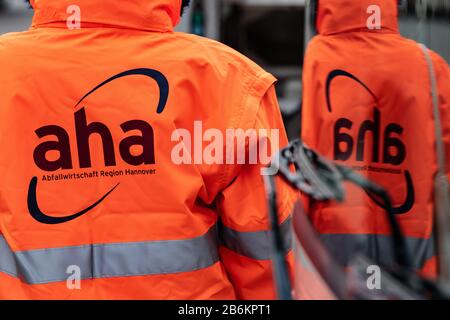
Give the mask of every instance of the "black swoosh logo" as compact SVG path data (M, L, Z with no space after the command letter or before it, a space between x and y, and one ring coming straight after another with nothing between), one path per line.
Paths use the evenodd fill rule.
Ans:
M407 193L404 203L399 206L395 207L392 208L394 214L398 214L398 215L407 213L411 210L414 204L415 200L415 192L411 175L409 171L405 170L404 174L405 178ZM369 193L367 193L370 198L380 207L386 210L387 208L384 203Z
M68 216L62 217L55 217L49 216L44 213L40 210L39 205L37 201L37 194L36 196L38 177L33 177L30 183L28 194L28 208L31 215L35 220L44 224L58 224L67 222L75 219L94 209L96 207L108 197L119 185L119 183L115 186L102 197L94 203L85 209L77 213Z
M82 97L78 102L75 107L76 107L85 99L90 95L102 87L111 82L117 79L122 78L127 76L138 75L146 76L156 81L159 87L160 93L160 97L157 108L157 113L159 114L163 112L165 108L168 99L169 91L169 85L168 81L164 75L160 72L153 69L139 68L137 69L129 70L118 74L106 80L97 86Z
M331 100L330 93L331 85L333 80L338 77L344 77L349 78L356 82L364 88L374 99L378 103L378 98L370 89L367 85L352 74L343 70L337 69L330 72L327 78L326 83L326 94L327 108L329 112L332 112ZM396 214L404 214L410 211L414 204L415 200L415 192L413 182L411 175L409 171L405 170L404 174L405 178L405 182L407 193L404 203L400 205L393 208L393 212ZM376 199L372 194L368 194L375 204L384 209L386 209L384 204L380 200Z
M346 77L352 79L366 89L378 104L378 99L376 95L372 92L368 86L363 83L363 82L353 75L343 70L336 69L336 70L331 71L328 76L326 82L326 93L327 107L329 112L332 112L330 93L331 84L334 79L341 76L342 77Z
M95 208L107 198L120 184L120 182L112 188L104 195L102 197L86 208L74 214L62 217L56 217L50 216L41 211L37 199L37 187L38 179L37 177L33 177L30 182L28 190L27 203L30 215L37 221L44 224L59 224L68 222L77 218L87 213ZM156 70L143 68L136 69L130 70L118 74L106 80L84 95L78 102L75 107L76 107L90 95L107 84L117 79L133 75L139 75L146 76L156 81L160 91L160 97L157 108L157 113L159 114L163 112L167 103L169 92L169 84L165 76L160 72Z

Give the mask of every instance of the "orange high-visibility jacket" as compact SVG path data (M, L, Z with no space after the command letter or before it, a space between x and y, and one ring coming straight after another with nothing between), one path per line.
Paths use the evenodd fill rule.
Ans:
M202 133L211 128L225 135L228 128L280 130L280 147L287 143L274 89L275 78L243 56L222 44L195 36L173 32L181 11L181 0L132 0L128 1L72 0L31 0L35 13L31 29L25 32L8 34L0 38L0 299L270 299L275 297L271 263L271 245L264 187L259 165L199 161L179 163L173 157L179 152L189 159L202 154ZM279 206L281 227L288 232L290 211L296 196L280 184ZM194 132L194 121L201 121L202 132ZM204 137L203 149L213 138ZM291 252L286 248L287 256L291 262Z
M433 179L437 171L436 141L429 72L425 57L418 44L400 36L398 29L396 0L319 0L316 24L318 33L308 46L304 66L304 103L302 121L302 135L306 143L332 159L351 167L385 187L393 198L394 208L413 256L415 269L423 269L430 275L435 274L433 230ZM393 259L389 226L382 204L354 186L347 186L347 200L342 204L309 204L308 209L315 226L320 232L324 240L342 262L347 263L350 257L359 250L371 257L389 264ZM440 108L448 161L450 158L450 80L448 66L442 58L431 52L438 84Z

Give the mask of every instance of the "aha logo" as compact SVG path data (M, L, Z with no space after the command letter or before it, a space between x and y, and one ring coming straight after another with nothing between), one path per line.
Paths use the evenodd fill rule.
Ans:
M56 125L48 125L35 130L37 137L41 139L48 136L55 136L58 140L44 142L38 145L33 153L34 161L39 168L45 171L52 171L73 169L73 162L71 152L69 135L65 129ZM85 109L84 107L74 113L74 118L79 164L80 168L91 168L91 157L89 139L91 135L98 134L101 138L103 146L104 163L107 167L116 165L115 146L110 130L106 125L100 122L88 123ZM128 136L119 143L119 152L121 157L127 164L135 166L150 164L155 164L154 135L152 126L144 120L131 120L120 124L121 129L125 133L132 131L139 131L141 135ZM39 207L37 199L37 177L33 177L30 182L28 192L28 210L32 217L39 222L46 224L57 224L67 222L77 218L93 209L109 196L119 185L118 183L91 205L77 213L63 217L54 217L46 215ZM107 84L117 79L133 75L145 76L155 80L158 85L160 95L157 110L158 115L164 111L169 96L169 83L163 74L156 70L141 68L123 72L108 79L97 86L81 98L74 108L76 108L89 96ZM58 159L50 161L46 156L49 151L56 151L60 154ZM137 145L142 147L142 153L138 155L131 154L131 147Z
M50 141L44 142L37 146L33 154L34 160L37 166L42 170L50 172L62 169L73 169L69 135L64 128L54 125L50 125L39 128L35 131L37 136L41 139L48 136L53 136L57 137L57 141ZM101 138L103 146L104 162L106 167L116 166L115 148L112 134L106 125L100 122L87 123L85 108L82 108L74 114L76 139L78 150L78 157L80 168L88 168L92 167L89 140L92 134L98 134ZM124 123L120 126L124 133L131 131L139 131L141 135L127 137L120 142L119 147L119 151L123 160L130 165L137 166L144 164L155 164L154 147L154 136L152 126L143 120L132 120ZM131 147L135 145L141 145L143 151L141 155L135 156L130 152ZM46 154L51 151L58 151L60 156L57 160L51 161L47 159Z
M364 120L357 131L356 147L355 149L355 140L352 136L354 124L351 120L344 118L338 119L334 127L334 159L344 161L350 160L356 148L356 160L362 163L365 159L364 154L366 147L366 135L372 133L372 163L380 163L398 166L405 162L407 152L406 147L400 138L404 131L403 127L395 123L390 123L383 129L383 136L381 136L381 113L375 106L374 111L373 120ZM342 70L334 70L327 76L326 87L326 98L328 111L332 113L331 94L331 85L334 79L338 77L344 77L356 82L361 86L372 96L375 101L379 101L376 96L365 84L352 74ZM415 193L412 178L409 171L405 169L404 174L406 189L406 198L403 204L392 209L395 214L403 214L411 210L415 200ZM378 199L368 194L377 205L384 208L384 204ZM381 145L381 138L383 138L383 144ZM382 158L379 154L382 153Z
M374 120L365 120L361 125L358 132L356 152L356 161L364 161L365 139L367 134L371 132L373 137L372 156L372 163L380 163L380 111L374 107ZM391 123L384 130L383 152L382 163L386 164L399 165L405 161L406 157L406 149L402 141L394 136L394 134L401 136L403 129L399 124ZM345 161L350 159L353 153L354 145L353 136L346 132L352 131L353 123L350 119L340 118L336 123L334 129L334 159ZM344 150L340 147L347 145Z

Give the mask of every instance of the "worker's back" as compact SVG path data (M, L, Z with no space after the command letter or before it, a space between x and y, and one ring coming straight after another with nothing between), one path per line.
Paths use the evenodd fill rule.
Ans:
M311 42L305 57L304 78L304 102L302 134L306 142L330 158L350 166L386 187L393 199L396 214L407 237L407 242L414 255L414 266L432 274L434 250L432 234L433 224L433 179L437 169L435 127L431 96L430 78L425 57L417 43L401 37L398 32L396 0L359 1L320 0L316 22L319 33ZM393 254L389 237L390 230L381 201L369 197L361 191L349 186L347 190L347 201L343 204L310 205L309 209L314 223L337 256L345 263L359 249L371 257L387 263L392 263ZM433 52L432 57L438 80L441 114L448 153L450 138L449 77L447 64Z
M270 283L269 253L259 251L252 255L250 243L243 253L239 251L239 236L253 230L253 236L264 236L268 225L262 199L255 204L247 189L236 186L238 165L223 165L194 157L202 156L202 150L203 132L212 127L225 135L226 128L254 128L261 101L274 83L275 79L247 59L219 43L171 31L179 18L181 0L148 1L144 0L123 1L81 1L81 28L77 29L76 21L67 22L68 12L77 13L77 7L70 7L71 0L34 1L36 14L30 31L0 37L0 267L0 298L129 298L188 299L273 297L274 293L265 285ZM221 248L222 260L231 264L226 273L219 254L216 231L218 212L223 214L224 234L233 235L233 240L223 239L224 243L235 243L235 250ZM263 276L260 292L246 286L248 274ZM237 267L253 257L258 260L244 272ZM78 275L83 281L78 291L73 281ZM233 288L228 278L235 273L237 287ZM244 199L253 206L250 210L236 199ZM263 192L262 183L255 186L259 197Z

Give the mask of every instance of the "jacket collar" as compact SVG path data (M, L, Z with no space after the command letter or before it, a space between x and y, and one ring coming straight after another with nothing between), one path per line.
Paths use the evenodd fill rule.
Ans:
M70 6L75 5L79 6L81 10L81 28L86 27L111 27L126 28L164 32L168 32L173 31L174 27L178 24L180 18L181 0L31 0L31 4L35 10L32 26L34 28L42 26L51 27L67 27L66 22L71 13L67 13Z
M378 6L381 10L381 30L372 30L378 32L393 32L398 33L398 17L397 0L318 0L319 4L318 9L316 25L318 32L323 35L328 35L356 31L372 31L367 28L367 21L371 14L367 12L369 6L374 5Z

